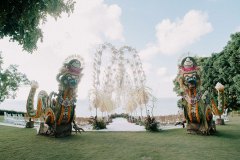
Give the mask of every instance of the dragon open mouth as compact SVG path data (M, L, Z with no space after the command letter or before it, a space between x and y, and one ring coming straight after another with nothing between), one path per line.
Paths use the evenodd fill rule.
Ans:
M196 85L192 83L189 83L188 86L191 90L192 89L196 88Z

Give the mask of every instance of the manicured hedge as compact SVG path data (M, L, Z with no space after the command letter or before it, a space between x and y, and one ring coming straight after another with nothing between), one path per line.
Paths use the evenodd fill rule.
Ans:
M124 113L119 114L115 113L116 114L112 114L111 113L110 118L114 119L115 118L124 118L128 119L129 117L129 115Z
M0 115L4 115L4 111L5 112L9 114L22 114L24 117L25 112L18 111L8 110L0 110Z

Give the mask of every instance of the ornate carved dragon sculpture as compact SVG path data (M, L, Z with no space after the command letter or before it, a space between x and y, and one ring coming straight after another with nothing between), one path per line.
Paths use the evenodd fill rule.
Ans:
M213 97L206 91L202 94L202 92L200 88L201 84L200 75L200 70L197 65L195 60L191 57L185 57L182 61L179 67L178 80L180 86L182 97L181 104L184 109L184 113L187 123L187 129L188 133L192 133L211 134L216 131L215 123L213 120L213 114L218 115L222 115L224 108L224 87L222 84L218 83L215 88L217 89L218 93L218 107L216 104Z
M28 116L32 118L39 118L41 122L38 134L47 135L51 135L57 137L63 137L71 135L72 129L73 127L76 132L83 130L76 125L75 120L75 111L78 85L81 79L82 75L83 65L83 59L79 56L71 56L66 59L64 64L56 78L59 84L58 93L52 92L48 95L46 91L40 91L38 95L37 102L37 110L34 110L34 98L38 85L36 81L32 81L31 88L27 101L27 106L26 104L27 112Z

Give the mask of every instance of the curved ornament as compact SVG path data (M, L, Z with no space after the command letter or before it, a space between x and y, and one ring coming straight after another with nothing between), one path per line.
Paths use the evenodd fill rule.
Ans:
M91 90L89 95L90 103L94 108L98 108L103 112L110 112L117 107L122 105L127 106L126 110L133 112L137 108L136 105L137 101L136 96L137 91L143 86L145 86L146 77L144 72L142 68L142 64L139 56L137 52L134 48L128 46L124 46L117 49L110 43L105 43L100 46L95 53L94 57L93 70L93 89ZM102 57L107 55L107 52L110 58L107 60Z

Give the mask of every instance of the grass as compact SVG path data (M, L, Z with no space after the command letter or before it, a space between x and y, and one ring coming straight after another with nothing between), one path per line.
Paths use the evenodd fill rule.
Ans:
M45 159L62 159L101 160L146 160L175 159L179 160L192 159L207 160L212 159L225 160L227 159L236 160L240 159L240 117L234 117L226 126L217 126L218 132L213 136L189 135L187 134L185 129L177 129L162 131L158 133L142 132L86 132L80 135L74 135L70 137L62 138L58 139L36 135L36 130L32 129L23 129L10 127L0 126L0 159Z
M0 122L3 122L4 120L4 116L0 116Z

